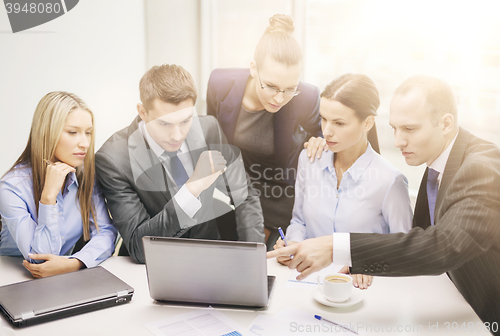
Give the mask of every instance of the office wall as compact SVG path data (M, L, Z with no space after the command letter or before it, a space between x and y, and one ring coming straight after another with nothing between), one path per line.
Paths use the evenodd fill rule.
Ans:
M200 5L211 2L211 0L148 0L145 2L146 24L147 68L157 65L166 64L178 64L185 68L194 78L200 98L196 105L197 109L203 111L204 107L201 100L204 93L200 92L200 65L201 59L207 56L200 53L200 34L201 30L200 13Z
M37 27L16 34L12 33L4 6L0 7L0 176L8 169L23 150L27 141L33 113L38 102L46 93L57 90L73 92L83 98L94 112L96 120L97 149L114 132L128 125L136 114L135 105L139 101L138 82L145 69L146 59L144 0L85 0L78 3L76 7L63 16Z
M167 63L181 65L192 74L197 87L199 96L196 106L199 114L206 114L206 92L209 75L213 69L221 67L248 67L253 57L254 48L269 23L269 18L278 12L290 15L294 18L296 25L295 36L302 45L303 33L300 25L304 0L240 0L236 1L228 0L146 0L147 67Z
M199 0L185 0L181 1L171 0L149 0L145 2L146 18L147 68L167 63L181 65L193 75L197 79L199 68L199 35L200 31L199 20Z

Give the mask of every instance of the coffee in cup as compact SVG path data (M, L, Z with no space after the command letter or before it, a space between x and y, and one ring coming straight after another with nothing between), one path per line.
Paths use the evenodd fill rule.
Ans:
M332 276L325 277L325 280L329 282L336 283L343 283L351 281L347 278L343 276L330 275Z
M318 276L318 284L326 299L333 302L343 302L349 299L352 293L352 277L346 274L340 273L334 273L324 276Z

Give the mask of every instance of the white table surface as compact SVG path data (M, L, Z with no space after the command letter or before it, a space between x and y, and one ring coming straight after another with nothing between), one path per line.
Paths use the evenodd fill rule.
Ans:
M440 335L447 334L454 335L489 334L485 329L477 330L481 325L480 320L446 275L413 277L375 277L371 287L364 292L363 301L349 308L331 308L318 303L312 298L310 290L284 287L292 271L271 259L268 263L268 274L277 276L268 310L224 309L217 309L246 329L258 314L268 314L273 315L288 307L299 309L312 315L317 314L329 319L347 324L356 325L362 322L366 327L362 329L373 335L398 334L397 328L403 328L400 334L409 335ZM24 328L12 328L0 314L0 326L14 330L14 335L52 336L57 335L153 335L142 325L196 309L198 308L190 306L171 305L164 303L158 303L151 299L149 295L145 266L133 263L129 257L112 257L101 265L133 287L135 291L132 301L126 304ZM22 258L0 257L0 286L31 279L31 274L22 267ZM453 321L460 327L464 321L466 326L474 324L474 331L451 329ZM428 327L437 325L439 332L430 332ZM450 330L445 330L448 322ZM390 327L393 332L386 332Z

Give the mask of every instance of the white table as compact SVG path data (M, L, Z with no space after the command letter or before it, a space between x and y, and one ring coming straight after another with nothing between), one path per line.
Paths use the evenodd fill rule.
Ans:
M397 334L398 326L404 335L439 335L448 334L453 335L490 334L485 330L472 332L464 330L446 332L446 323L458 323L459 327L465 322L466 326L470 323L478 327L483 324L446 275L396 278L384 277L376 277L371 287L365 291L363 301L357 305L347 308L334 308L321 305L312 298L310 290L284 287L292 271L271 259L268 263L268 273L277 277L269 308L265 311L224 309L218 310L245 328L249 327L254 318L259 314L275 314L285 308L292 307L342 323L355 325L362 322L369 334L379 335L386 334ZM52 336L57 335L152 335L143 325L152 322L197 309L191 306L187 307L154 302L149 295L145 266L133 263L128 257L113 257L102 263L104 267L134 288L135 292L131 303L21 329L14 329L16 335ZM21 266L22 258L0 257L0 286L31 279L31 275ZM438 324L439 332L430 332L428 327ZM3 327L10 328L2 315L0 322ZM389 327L393 332L386 332Z

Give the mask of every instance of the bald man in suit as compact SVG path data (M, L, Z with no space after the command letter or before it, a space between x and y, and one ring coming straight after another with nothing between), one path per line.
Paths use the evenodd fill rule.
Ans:
M332 263L351 266L351 272L380 276L438 275L446 272L455 285L483 322L500 322L500 152L498 146L474 136L457 125L457 110L454 95L448 84L436 78L425 76L415 76L406 80L396 91L390 105L390 122L395 134L395 146L400 149L407 163L413 167L426 163L427 167L419 190L412 230L407 233L388 234L350 233L341 233L309 240L268 253L268 258L279 256L295 255L289 266L301 272L299 280Z

